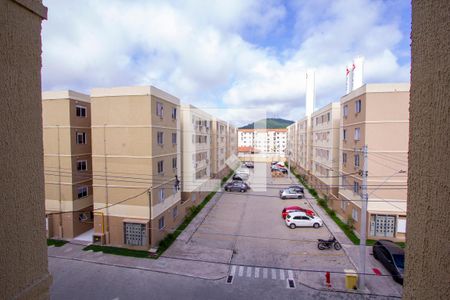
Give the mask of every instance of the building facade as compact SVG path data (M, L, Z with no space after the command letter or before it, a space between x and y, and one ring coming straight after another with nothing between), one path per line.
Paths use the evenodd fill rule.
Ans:
M311 116L312 132L311 130L312 145L311 149L312 159L310 184L320 193L329 197L338 197L339 173L339 150L340 102L335 102L329 104L322 108L314 112Z
M57 92L44 92L42 96L43 133L45 188L46 222L47 236L51 238L70 239L79 235L93 227L92 164L91 153L92 149L91 136L91 105L89 96L69 90Z
M181 124L182 135L181 133L182 153L181 186L182 190L182 201L188 207L199 204L203 199L214 187L210 186L211 171L212 123L212 116L194 106L187 104L181 104Z
M229 171L226 164L227 154L227 146L228 126L227 122L221 120L214 117L211 122L212 123L211 130L212 128L211 139L211 155L210 153L211 161L211 178L221 178L225 176Z
M238 129L238 147L253 147L255 150L255 152L269 154L284 154L287 146L287 141L288 129L258 129Z
M181 176L180 121L180 106L179 99L153 86L131 87L99 89L92 89L92 152L94 203L94 240L105 244L136 249L147 249L156 247L163 238L182 222L184 215L181 207L181 195L179 180Z
M340 127L341 133L339 154L340 160L339 201L332 201L333 207L339 215L346 219L350 219L356 230L360 231L362 171L364 163L362 148L364 144L368 146L368 178L367 183L369 196L367 217L368 223L367 236L374 239L387 238L391 239L404 240L406 229L406 210L408 154L409 120L409 84L366 84L341 98L341 120Z

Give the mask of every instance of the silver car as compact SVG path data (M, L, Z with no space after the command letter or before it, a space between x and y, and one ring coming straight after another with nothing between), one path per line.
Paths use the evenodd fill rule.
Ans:
M304 198L304 194L297 189L291 188L286 189L280 190L279 195L281 199L299 199Z

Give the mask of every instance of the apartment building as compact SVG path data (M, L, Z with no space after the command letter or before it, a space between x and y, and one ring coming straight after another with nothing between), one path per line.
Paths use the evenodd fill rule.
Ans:
M44 158L46 223L47 236L53 238L72 239L93 227L93 220L92 209L93 205L92 172L92 163L91 154L92 150L91 135L91 102L89 96L75 91L69 90L65 91L43 92L42 99L43 140Z
M180 179L181 175L180 114L180 104L179 99L153 86L134 87L99 88L92 90L92 165L95 215L94 220L94 240L105 244L128 248L145 250L156 247L162 239L183 221L184 212L181 202Z
M228 124L224 121L214 117L211 122L212 123L211 130L212 128L211 137L211 152L210 156L211 160L211 178L221 178L225 176L229 171L226 164L227 154L227 137L228 133L227 128Z
M307 116L294 123L296 125L292 131L294 132L294 140L290 151L291 163L292 167L300 174L304 176L307 180L310 176L310 172L312 165L312 134L311 117Z
M312 156L310 184L320 193L329 197L338 197L339 173L339 149L340 103L336 102L329 104L322 108L317 110L311 115L312 143L311 152Z
M288 129L258 129L238 129L238 147L253 147L256 152L263 153L269 153L284 154L287 146L287 139Z
M238 135L237 128L228 123L227 126L227 138L226 155L226 159L227 159L233 156L237 156L238 150Z
M360 231L362 170L364 163L364 158L361 150L364 145L368 145L368 193L369 197L367 217L368 223L367 236L374 239L385 238L404 240L406 229L407 169L409 126L409 84L366 84L341 98L340 145L339 153L340 159L339 201L332 201L333 208L344 218L352 218L356 230Z
M182 168L181 173L182 203L188 207L199 204L203 199L214 187L210 186L211 169L212 123L212 116L196 107L189 104L181 104L181 116L182 128L181 139L183 152L182 153Z

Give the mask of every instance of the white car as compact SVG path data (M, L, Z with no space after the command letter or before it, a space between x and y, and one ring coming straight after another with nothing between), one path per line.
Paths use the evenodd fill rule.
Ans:
M304 194L300 190L293 188L287 188L289 189L280 190L279 193L280 198L284 200L285 199L299 199L304 198Z
M309 216L304 212L296 211L298 212L290 212L285 219L286 225L292 229L294 229L297 227L311 227L318 228L322 226L323 226L323 221L319 218L316 216L313 217Z

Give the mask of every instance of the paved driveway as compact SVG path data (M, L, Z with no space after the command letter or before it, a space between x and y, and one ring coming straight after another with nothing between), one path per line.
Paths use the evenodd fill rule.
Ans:
M294 269L313 269L339 271L353 267L344 252L335 250L321 251L317 250L317 238L327 239L330 234L325 226L318 229L310 228L301 228L291 229L286 226L281 216L282 209L287 206L296 205L311 209L308 203L304 200L293 199L289 200L281 200L278 196L279 189L289 185L290 181L286 178L272 178L268 166L266 166L264 175L259 171L257 177L252 172L249 180L251 187L254 182L261 182L260 177L265 176L267 183L266 191L261 191L261 185L257 185L259 191L250 191L246 193L225 192L221 198L205 219L196 232L191 238L190 243L207 247L233 250L231 263L237 265L241 264Z

